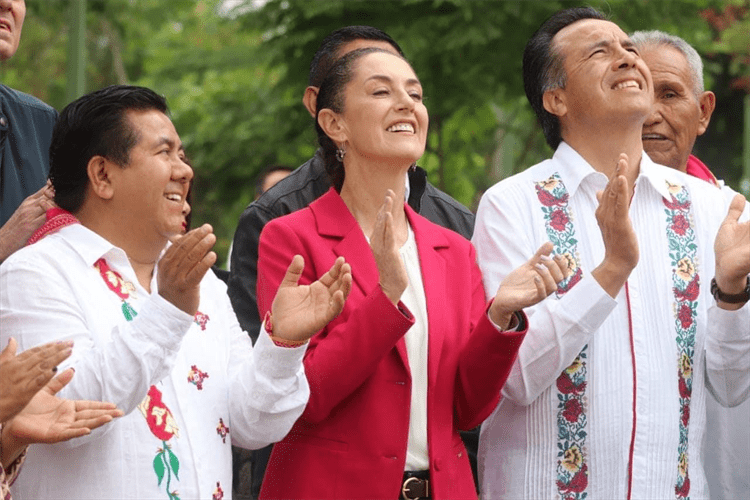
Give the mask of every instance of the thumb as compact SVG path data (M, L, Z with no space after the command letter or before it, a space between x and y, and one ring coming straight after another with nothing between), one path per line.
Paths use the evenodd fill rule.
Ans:
M538 262L542 255L550 255L553 249L553 244L549 241L541 245L534 255L531 260L533 262Z
M48 382L44 389L51 395L55 395L63 389L72 379L75 372L74 368L68 368L60 374Z
M731 221L736 222L738 221L743 211L745 203L745 198L740 194L736 194L732 201L731 201L725 222Z
M6 347L0 354L0 361L6 361L11 359L15 356L17 348L17 341L12 337L11 337Z
M304 269L304 259L301 255L297 254L293 258L280 285L280 288L285 287L295 287L297 286L302 273Z

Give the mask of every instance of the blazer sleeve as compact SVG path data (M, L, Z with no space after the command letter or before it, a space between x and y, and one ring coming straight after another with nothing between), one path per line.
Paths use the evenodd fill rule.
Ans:
M312 338L305 356L304 365L310 388L310 398L302 417L311 422L319 422L328 417L332 410L371 376L380 362L393 348L414 322L412 315L401 302L398 308L393 306L377 283L362 297L355 297L354 292L348 297L343 313ZM323 258L321 248L326 246L327 242L315 234L313 241L287 224L285 218L273 220L264 228L260 241L258 269L258 296L259 312L262 317L270 308L276 291L293 256L300 253L306 261L300 284L309 284L328 270L335 260L335 255L330 251L330 262ZM352 273L356 280L357 270L353 268ZM314 224L310 221L310 231L314 231Z
M501 332L489 321L488 310L491 303L486 301L481 273L476 262L476 255L474 247L470 245L470 271L472 290L471 304L472 318L470 334L462 336L464 340L461 351L456 377L456 389L454 395L454 405L459 429L472 429L488 417L500 400L500 392L510 373L527 330L529 321L525 321L521 331Z

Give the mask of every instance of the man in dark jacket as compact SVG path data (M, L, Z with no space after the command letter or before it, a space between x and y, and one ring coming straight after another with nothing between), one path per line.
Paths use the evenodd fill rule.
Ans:
M331 185L319 150L314 156L248 206L241 216L235 233L228 285L228 292L242 329L255 336L261 322L257 308L256 283L259 239L263 227L270 221L305 207L329 190ZM314 119L316 112L316 101L319 87L333 63L348 52L359 48L374 47L403 55L399 46L390 36L380 30L367 26L349 26L332 32L322 42L311 63L308 86L303 97L303 103ZM407 201L414 210L433 222L454 231L469 239L473 233L474 216L468 209L430 184L423 169L418 167L408 175L407 190ZM252 491L253 498L257 498L270 451L269 447L253 453ZM474 471L476 467L477 432L463 433ZM235 485L242 476L235 462ZM236 452L236 459L241 452Z

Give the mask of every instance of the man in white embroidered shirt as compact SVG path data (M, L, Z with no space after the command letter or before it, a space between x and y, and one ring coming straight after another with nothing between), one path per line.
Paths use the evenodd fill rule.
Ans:
M127 414L116 423L73 442L30 449L23 473L12 489L16 499L223 498L231 487L231 443L254 449L283 438L303 410L310 393L301 362L307 340L341 310L351 282L350 267L340 259L322 279L308 286L296 286L304 263L296 256L277 295L255 348L239 326L226 294L226 287L208 271L217 256L210 250L216 240L208 224L184 234L189 207L185 199L193 175L162 97L142 87L114 86L83 96L63 110L53 132L50 173L58 206L31 240L41 240L15 253L0 268L0 343L13 334L22 349L53 340L76 340L70 363L77 375L62 393L66 398L114 401Z
M750 385L750 316L748 276L750 272L750 225L747 205L741 195L730 201L710 184L654 163L642 152L641 131L654 97L651 75L626 34L593 8L574 8L552 15L531 38L524 53L524 82L526 92L555 156L491 187L480 202L473 239L487 289L492 289L531 249L550 239L556 252L566 256L574 272L553 296L531 309L529 330L495 413L483 424L478 456L482 499L683 498L708 498L699 451L705 428L705 402L707 383L727 405L746 399Z

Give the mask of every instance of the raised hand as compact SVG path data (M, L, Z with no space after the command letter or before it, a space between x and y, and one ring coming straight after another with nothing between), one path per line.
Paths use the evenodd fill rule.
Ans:
M272 304L273 335L282 339L296 341L306 340L322 329L343 310L345 301L349 294L352 284L351 267L342 257L338 257L329 271L311 285L299 285L298 283L304 268L303 256L295 255L280 285Z
M720 227L716 237L714 246L716 265L716 278L717 285L722 292L729 294L738 294L746 287L747 277L750 272L750 221L740 223L739 219L743 211L746 201L742 195L738 194L732 199L727 216ZM727 304L722 306L729 309L737 309L744 304Z
M408 276L399 252L394 226L393 213L395 194L390 188L386 194L384 202L378 212L375 226L370 239L370 245L378 268L380 285L385 294L395 306L399 301L408 284Z
M489 310L490 319L497 325L503 328L507 328L511 321L513 313L540 302L557 289L557 284L570 275L571 271L565 258L560 255L550 257L553 247L552 243L548 242L540 247L532 258L522 265L511 272L500 284L494 300Z
M601 264L591 274L611 297L615 297L628 278L630 273L638 263L639 257L639 250L637 238L628 214L632 191L627 179L634 178L633 172L634 166L629 164L627 154L621 154L614 174L602 192L597 193L599 204L595 214L603 238L605 249L605 256Z
M16 355L17 343L15 339L11 338L7 346L0 354L0 423L10 420L24 408L29 402L52 378L56 372L57 366L71 355L73 342L54 342L38 346Z
M192 230L185 235L176 237L159 262L158 274L159 294L178 308L191 315L196 313L200 299L200 283L206 273L216 261L216 254L211 250L216 241L211 225L205 224L200 227Z
M54 192L50 180L40 190L26 198L7 221L0 229L0 263L13 253L24 246L33 233L45 222L46 211L56 206L53 200Z
M114 404L105 402L61 399L55 395L73 378L74 370L70 368L48 382L44 388L36 393L27 406L3 427L3 450L2 462L7 464L12 461L22 448L34 443L56 443L89 434L93 430L123 415L123 411L116 409Z

